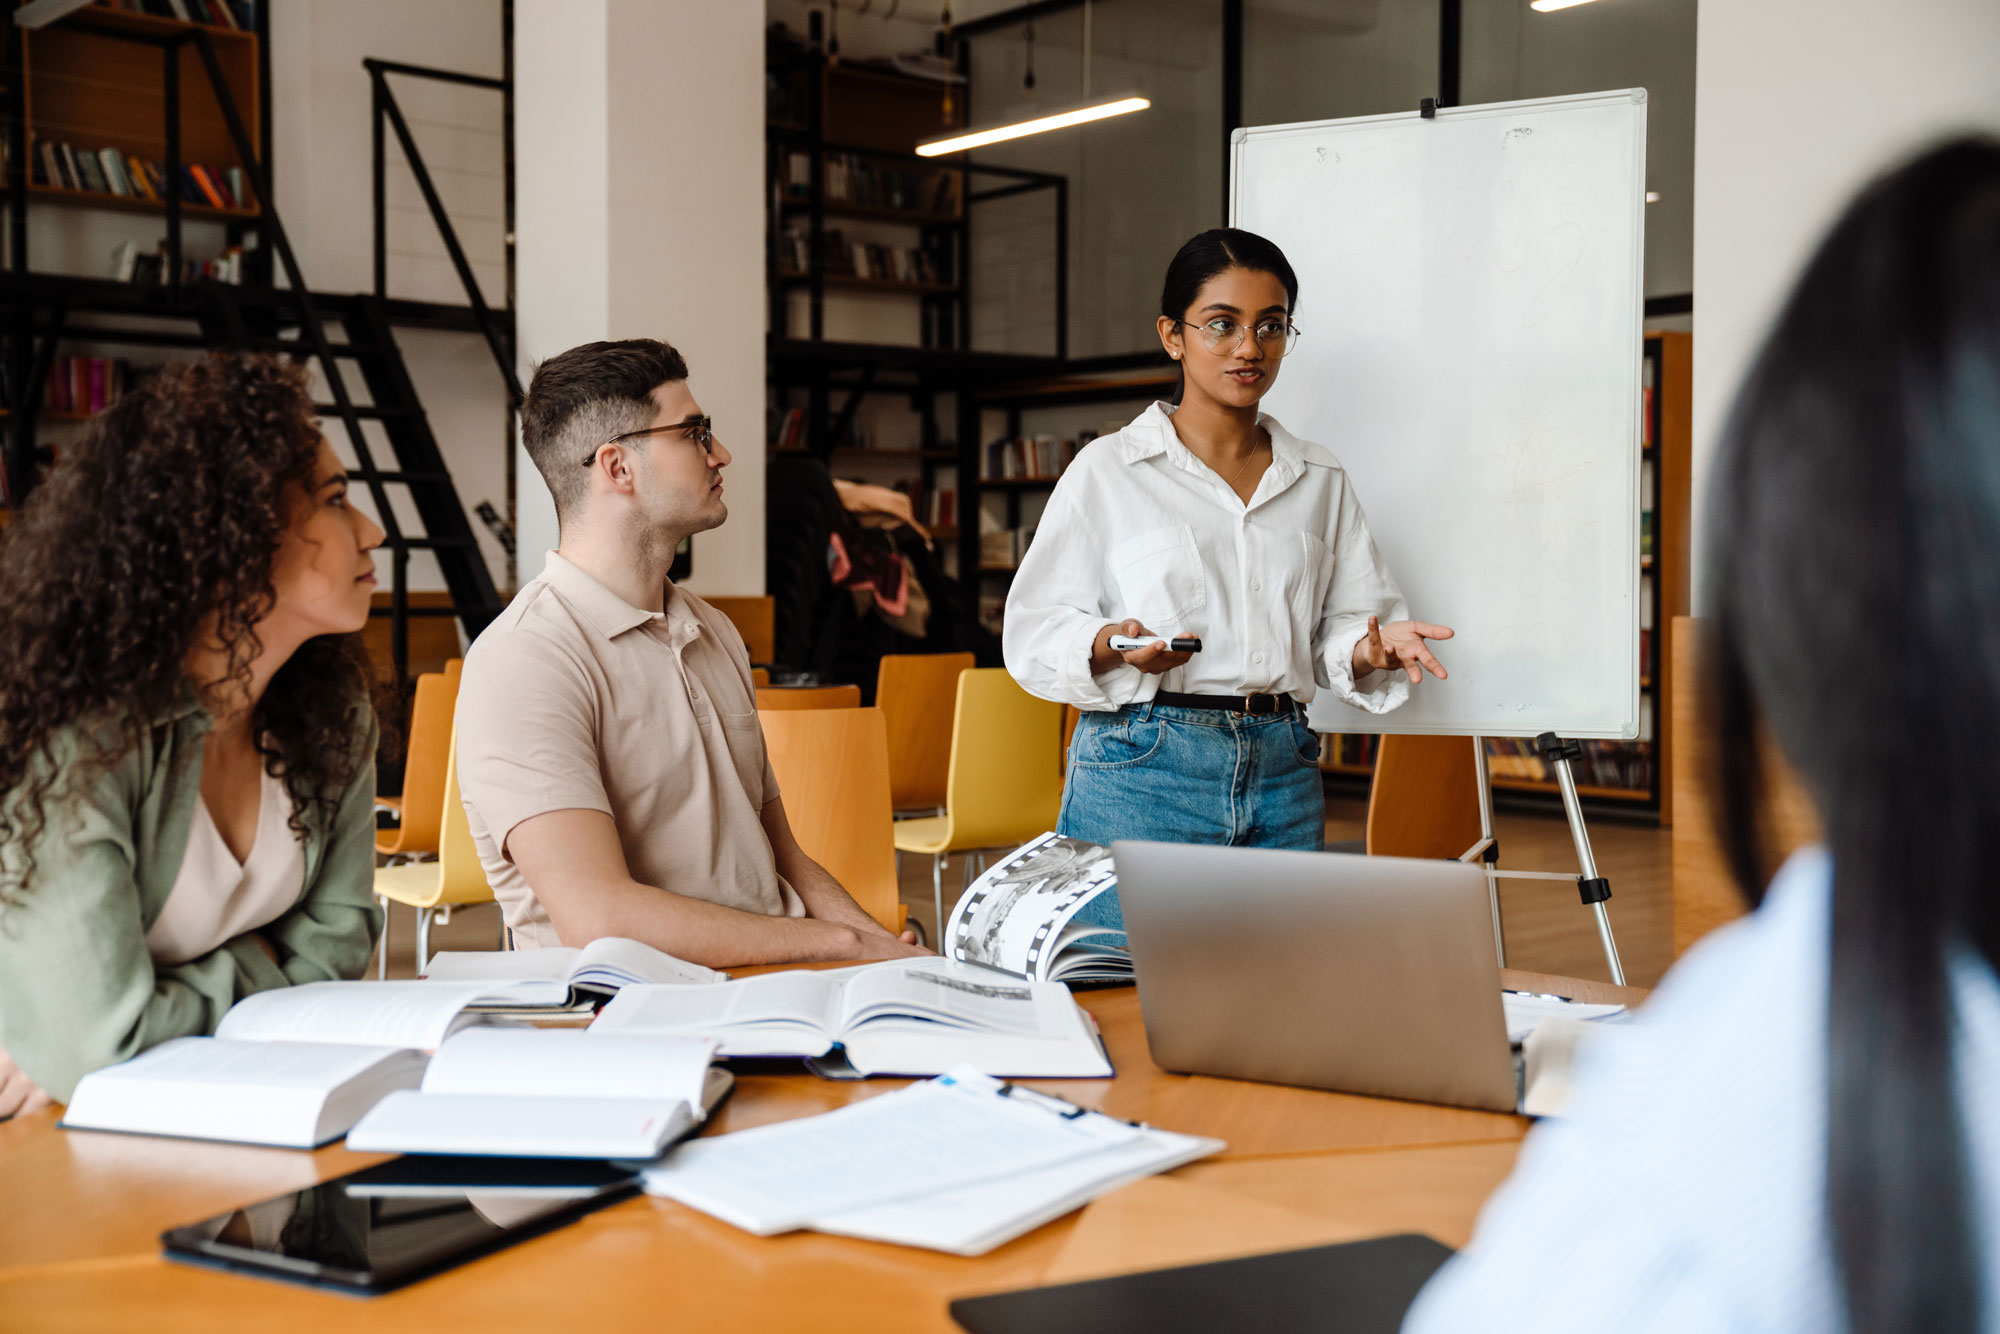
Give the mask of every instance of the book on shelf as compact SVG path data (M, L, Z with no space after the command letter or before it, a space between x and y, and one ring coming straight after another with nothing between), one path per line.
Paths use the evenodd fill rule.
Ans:
M950 169L919 171L898 169L852 153L828 152L825 157L823 182L826 199L830 202L886 210L955 217L958 211L959 172ZM804 186L800 186L799 164L793 162L788 169L788 188L795 193L810 194L810 157L806 157Z
M932 529L953 526L958 520L958 491L952 487L934 487L922 494L919 522Z
M1059 477L1075 454L1078 445L1049 434L1029 438L1007 439L993 442L986 447L983 480L1054 480Z
M804 450L805 414L802 409L790 408L779 414L772 436L774 448L785 453Z
M160 201L168 191L163 164L110 146L79 149L66 142L40 140L30 153L31 180L39 185L116 197ZM206 164L186 163L182 164L176 192L184 203L232 211L247 211L254 206L241 167L220 168Z
M464 1031L445 1042L430 1061L418 1087L399 1089L380 1100L347 1134L348 1148L358 1151L513 1157L563 1157L652 1160L669 1144L696 1130L733 1084L733 1075L712 1065L716 1045L712 1037L600 1034L585 1029L487 1029Z
M604 936L582 947L482 952L443 951L432 956L422 977L425 981L511 983L508 999L510 1005L537 1004L568 1007L608 998L624 987L639 984L673 983L687 985L707 985L727 981L728 975L677 958L635 940Z
M1572 775L1579 786L1643 793L1650 792L1654 773L1654 744L1650 741L1586 740L1577 742L1583 754L1571 762ZM1556 782L1555 772L1535 748L1533 740L1526 738L1488 738L1486 742L1489 772L1496 780L1549 784Z
M1379 749L1380 739L1378 735L1366 733L1336 733L1327 735L1323 744L1323 753L1328 763L1338 767L1352 768L1357 767L1365 768L1372 767Z
M1116 889L1115 869L1108 848L1051 833L1041 835L1002 858L977 879L952 910L942 935L944 954L953 961L1037 981L1131 981L1134 972L1123 932L1079 919L1094 901Z
M121 359L69 356L57 356L52 363L48 378L43 387L42 409L55 413L93 415L116 402L129 387L132 375L131 363Z
M1062 986L1042 981L1021 984L941 959L888 962L832 971L787 970L710 986L640 986L623 989L592 1024L591 1033L707 1034L719 1038L721 1056L793 1056L825 1059L839 1046L847 1068L858 1074L931 1075L968 1063L989 1074L1034 1077L1100 1077L1112 1074L1092 1022Z

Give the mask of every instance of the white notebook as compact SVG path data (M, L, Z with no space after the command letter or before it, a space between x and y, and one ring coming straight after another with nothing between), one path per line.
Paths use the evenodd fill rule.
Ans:
M670 1197L760 1236L815 1226L820 1219L1085 1161L1140 1138L1140 1128L1007 1087L967 1066L942 1077L822 1114L688 1142L644 1174L647 1192Z
M637 984L704 985L728 980L728 975L680 959L628 938L604 937L581 948L546 948L485 952L440 952L430 959L424 981L510 983L509 998L513 1004L563 1006L612 995L624 987Z
M1062 984L1015 979L936 958L823 972L794 970L741 979L714 986L638 986L625 988L600 1014L588 1032L706 1034L717 1038L722 1056L821 1056L840 1045L857 1073L930 1076L967 1064L988 1075L1016 1077L1107 1077L1113 1073L1089 1018Z
M61 1122L64 1127L229 1141L294 1148L313 1148L341 1137L376 1101L396 1090L417 1087L428 1059L421 1051L389 1046L307 1042L272 1042L192 1037L167 1041L126 1062L91 1073L78 1083Z
M654 1159L667 1145L696 1128L731 1085L729 1072L711 1067L715 1043L704 1039L635 1035L594 1039L582 1030L471 1029L447 1041L432 1060L419 1090L394 1093L375 1107L348 1135L348 1148L365 1151L511 1156Z

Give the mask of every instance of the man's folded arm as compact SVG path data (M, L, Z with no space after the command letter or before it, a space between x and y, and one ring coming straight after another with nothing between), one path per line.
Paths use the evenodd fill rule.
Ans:
M875 958L902 952L893 937L867 935L846 924L812 918L775 917L726 907L633 880L612 818L599 810L561 809L526 818L506 836L505 855L519 868L566 946L579 946L606 936L631 938L700 965L723 968L772 963Z

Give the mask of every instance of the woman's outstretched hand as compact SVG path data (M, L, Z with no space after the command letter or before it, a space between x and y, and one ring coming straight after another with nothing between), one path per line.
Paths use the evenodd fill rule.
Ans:
M1450 627L1412 620L1400 621L1381 626L1376 616L1370 615L1366 635L1356 643L1352 657L1352 673L1357 679L1368 671L1399 668L1406 672L1412 685L1419 683L1425 670L1440 680L1447 679L1447 672L1427 647L1426 640L1448 640L1455 635Z
M1185 665L1191 660L1192 654L1171 651L1163 637L1155 636L1138 621L1129 619L1124 622L1109 624L1101 629L1094 642L1090 665L1094 676L1124 665L1130 665L1147 674L1161 674ZM1115 635L1137 638L1152 638L1156 641L1141 648L1120 652L1109 647L1109 639Z

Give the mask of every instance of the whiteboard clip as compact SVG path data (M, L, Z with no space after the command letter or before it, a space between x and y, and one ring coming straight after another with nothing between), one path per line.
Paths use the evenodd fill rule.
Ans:
M1439 107L1437 98L1426 97L1421 99L1419 109L1421 118L1428 120L1435 119Z

